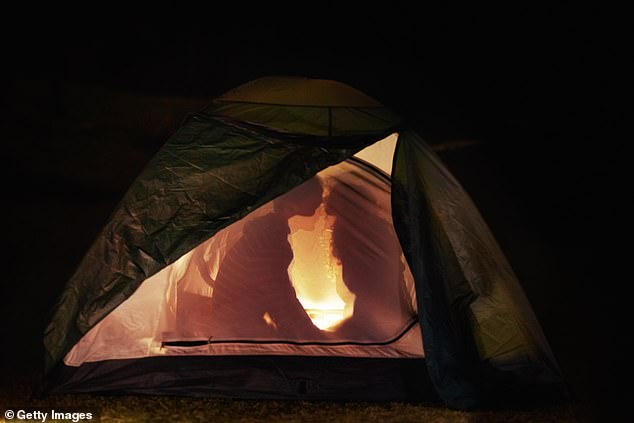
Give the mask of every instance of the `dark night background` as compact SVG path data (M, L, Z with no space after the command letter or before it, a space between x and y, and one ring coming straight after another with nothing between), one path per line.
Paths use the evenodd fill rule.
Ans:
M382 12L370 17L324 10L309 21L304 17L247 19L233 13L186 10L160 17L142 14L124 19L97 9L61 19L42 11L36 17L17 12L2 29L3 83L2 107L3 233L5 277L2 283L2 341L15 347L3 348L2 373L17 376L34 373L42 360L41 335L50 310L65 283L130 183L186 116L202 107L209 99L237 85L262 76L282 74L335 79L366 92L399 113L433 145L476 202L519 277L577 400L599 403L632 397L629 372L626 350L633 331L624 324L630 279L624 271L628 240L624 207L633 197L626 187L626 146L631 140L631 26L624 11L565 5L539 10L479 10L491 23L471 13Z

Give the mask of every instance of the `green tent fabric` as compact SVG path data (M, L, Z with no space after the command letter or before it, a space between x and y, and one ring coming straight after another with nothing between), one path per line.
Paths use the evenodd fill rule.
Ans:
M400 135L392 178L393 221L415 278L427 364L436 388L444 393L443 400L462 408L468 408L496 397L520 395L515 386L531 387L534 393L545 389L560 390L561 373L538 322L511 268L474 204L460 185L418 135L411 131L405 131Z
M65 355L89 330L135 292L142 282L224 228L315 175L321 170L338 163L393 132L400 133L392 174L393 222L415 280L427 367L437 392L446 404L462 409L489 403L504 393L521 396L520 389L562 391L561 376L553 356L517 280L479 213L464 191L425 143L389 110L361 92L338 82L303 78L269 77L250 82L214 100L207 108L191 116L156 155L127 192L64 289L45 333L46 367L49 372L60 365Z

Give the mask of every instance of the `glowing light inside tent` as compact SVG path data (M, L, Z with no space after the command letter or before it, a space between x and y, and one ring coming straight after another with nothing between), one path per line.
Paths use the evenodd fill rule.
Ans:
M313 323L320 329L327 330L343 320L344 318L344 308L326 309L325 307L336 305L339 304L317 304L313 306L307 306L306 310Z
M332 219L328 217L321 206L313 217L303 217L297 216L290 219L291 235L288 237L294 253L294 259L289 268L289 275L293 283L298 299L315 325L321 330L328 330L352 315L354 299L354 295L348 290L343 281L340 265L331 253L330 239Z
M277 325L268 312L265 312L262 317L266 324L271 327L275 329L277 329Z

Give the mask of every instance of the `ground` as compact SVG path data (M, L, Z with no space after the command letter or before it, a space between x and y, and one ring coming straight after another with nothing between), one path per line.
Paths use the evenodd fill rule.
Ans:
M591 411L588 404L578 402L521 409L505 410L454 411L438 405L403 403L374 403L352 402L343 403L292 401L260 401L205 399L157 396L125 396L69 395L53 396L43 399L31 399L32 387L27 383L28 377L7 386L6 379L0 391L0 411L17 410L50 412L51 408L58 411L94 413L103 422L144 422L167 421L190 422L282 422L286 423L313 422L421 422L448 423L518 423L522 422L559 423L591 422Z

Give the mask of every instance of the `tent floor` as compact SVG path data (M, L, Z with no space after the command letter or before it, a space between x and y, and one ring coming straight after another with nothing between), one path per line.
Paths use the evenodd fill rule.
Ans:
M203 397L255 399L345 400L382 401L438 401L437 396L428 376L424 359L270 356L172 356L168 357L154 357L86 363L79 367L62 366L49 377L47 391L52 394L61 393L123 393L196 396Z

